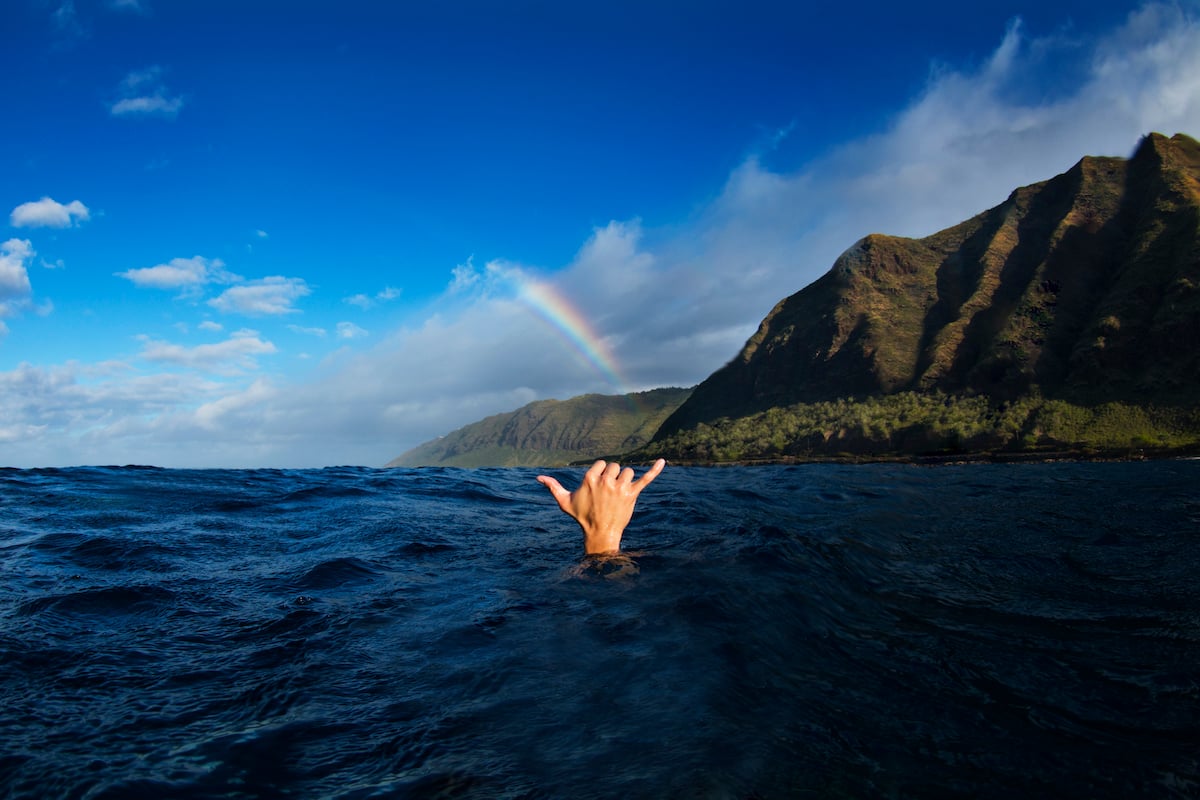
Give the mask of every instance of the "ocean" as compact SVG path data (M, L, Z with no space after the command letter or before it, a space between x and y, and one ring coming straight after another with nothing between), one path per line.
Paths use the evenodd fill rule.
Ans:
M140 467L0 470L0 797L27 798L1200 798L1200 461L1165 462L668 468L644 493L624 541L631 563L613 571L582 561L580 534L527 469L166 470ZM583 470L551 471L572 489Z

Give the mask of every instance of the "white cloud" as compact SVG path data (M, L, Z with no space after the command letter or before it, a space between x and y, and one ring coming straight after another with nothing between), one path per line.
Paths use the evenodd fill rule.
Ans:
M258 369L254 356L272 354L278 351L273 344L260 338L256 330L238 330L223 342L189 347L141 336L143 347L140 357L144 360L224 375L237 374L243 371Z
M401 295L401 290L393 287L387 287L376 293L373 297L363 293L359 293L342 299L344 303L357 306L363 310L367 310L375 306L377 302L387 302L397 298Z
M480 276L474 266L473 261L474 256L472 254L465 263L456 265L452 271L453 278L450 287L451 292L461 292L471 287L479 280Z
M324 328L314 327L304 327L296 325L287 325L288 329L296 333L314 336L323 338L323 337L327 336L327 332Z
M124 95L133 95L148 89L152 89L162 85L163 68L156 65L140 71L131 71L120 81L119 92Z
M115 116L136 115L152 115L175 116L183 106L183 101L181 97L168 97L156 94L157 95L123 98L115 102L111 107L111 114Z
M1091 48L1085 79L1072 90L1046 100L1023 100L1036 95L1025 83L1051 51L1069 46L1051 39L1030 39L1020 24L1011 25L992 57L978 71L937 70L918 99L900 113L886 132L851 143L801 174L771 175L755 164L747 164L742 180L775 181L759 199L764 204L787 201L786 209L820 221L820 239L837 238L821 250L826 254L863 234L876 231L921 237L1001 202L1013 189L1063 172L1084 155L1128 155L1141 136L1154 130L1169 134L1200 131L1200 23L1174 5L1151 4L1131 16L1125 26ZM727 192L727 202L748 201Z
M203 462L209 453L220 453L209 466L219 465L222 458L228 458L227 445L213 440L212 433L193 423L190 427L178 424L179 416L194 416L196 406L238 392L240 388L191 373L143 375L127 363L110 362L88 365L72 362L45 368L24 363L13 370L0 373L0 423L9 438L4 447L4 464L56 465L129 463L158 464L183 463L178 447L193 447L197 456L186 461Z
M206 320L199 323L198 328L201 330L213 332L219 332L223 330L223 326L221 324L211 320Z
M232 421L231 417L254 409L275 397L277 393L270 383L260 377L244 390L225 395L201 406L193 414L194 422L199 426L219 433L225 425Z
M12 238L0 244L0 302L28 296L32 290L26 264L36 255L29 240Z
M29 240L12 238L0 244L0 338L6 336L10 329L2 319L16 316L29 309L39 316L46 316L53 312L53 303L47 300L35 305L32 300L32 287L28 274L28 264L36 255Z
M365 337L369 335L368 331L351 322L343 322L337 323L337 335L339 339L352 339Z
M167 263L145 268L132 269L115 274L143 288L194 290L212 283L225 284L241 281L240 277L226 271L224 263L219 259L209 259L199 256L188 258L176 258Z
M24 203L16 207L10 214L10 222L13 227L42 227L65 228L73 227L90 218L90 210L81 202L76 200L64 205L47 196L39 200Z
M182 96L170 94L163 82L163 71L161 67L155 66L142 71L131 72L122 81L118 89L119 98L110 106L110 113L114 116L161 116L174 118L185 104Z
M257 229L254 233L257 238L264 239L269 238L269 234L263 230Z
M263 279L232 287L226 290L219 296L208 301L210 305L224 313L238 313L259 316L299 313L293 304L302 297L309 295L311 291L303 279L295 278L287 278L280 276L271 276Z
M52 20L54 28L62 43L71 44L87 35L78 15L73 0L65 0L52 12Z

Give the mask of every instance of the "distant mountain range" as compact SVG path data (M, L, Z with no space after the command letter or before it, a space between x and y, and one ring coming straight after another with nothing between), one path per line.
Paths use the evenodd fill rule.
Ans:
M666 388L625 395L585 395L565 400L545 400L531 403L515 411L492 416L410 450L389 463L388 467L442 466L471 467L494 466L560 466L576 461L628 452L647 443L662 423L688 396L690 389Z
M591 448L580 436L555 441L579 444L584 450L534 443L541 455L619 453L636 460L658 457L704 462L912 456L926 454L1115 454L1191 452L1200 444L1200 144L1186 135L1144 137L1132 158L1087 157L1056 178L1016 190L1003 204L922 240L870 234L845 252L826 275L777 304L737 356L694 389L659 425L648 414L635 429L655 432L643 446ZM556 431L587 428L586 419L564 415L594 413L585 402L566 401L561 409L534 404L515 413L527 422L554 409ZM459 437L457 455L473 442L485 440Z

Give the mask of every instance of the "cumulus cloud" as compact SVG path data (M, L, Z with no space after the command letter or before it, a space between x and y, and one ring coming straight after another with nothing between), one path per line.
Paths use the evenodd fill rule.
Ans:
M24 203L16 207L10 214L10 224L14 227L42 227L65 228L74 227L90 218L90 210L81 202L76 200L64 205L47 196L39 200Z
M201 444L210 433L197 428L193 439L178 431L175 420L182 409L194 409L196 404L216 400L237 389L191 372L146 375L124 362L90 364L70 363L45 367L24 363L0 376L0 436L8 435L4 456L6 464L54 465L130 463L180 464L180 444ZM198 453L208 447L196 447Z
M935 69L924 91L881 134L854 141L799 174L774 174L752 158L737 171L726 188L722 211L744 216L747 209L765 209L757 221L770 218L765 208L773 205L810 221L808 239L821 242L825 257L863 234L876 231L917 236L928 234L1002 201L1013 188L1045 179L1065 170L1084 155L1128 155L1142 135L1151 132L1196 132L1200 127L1200 23L1176 5L1151 4L1132 14L1124 26L1089 49L1082 82L1045 100L1026 84L1038 65L1069 45L1052 38L1031 38L1018 20L1008 28L993 55L978 70Z
M356 306L364 310L368 310L380 302L386 302L395 299L400 296L402 290L392 287L386 287L373 296L363 293L359 293L343 298L343 302Z
M115 102L110 109L113 116L140 115L150 115L175 116L183 106L183 101L181 97L169 97L159 94L154 95L123 98Z
M110 113L114 116L158 116L174 118L184 106L183 96L170 94L163 81L163 71L161 67L154 66L144 70L129 73L121 82L118 88L118 98L110 107Z
M36 255L29 240L12 238L0 244L0 303L17 298L23 298L30 294L32 290L28 274L27 263Z
M840 252L871 231L922 237L999 203L1016 187L1061 173L1084 155L1128 155L1146 132L1200 132L1200 24L1174 5L1147 5L1100 41L1070 43L1038 38L1019 24L997 31L995 53L975 68L937 65L921 92L899 107L885 130L854 140L789 172L773 168L771 152L752 154L732 171L712 202L677 229L647 230L636 220L616 221L596 228L568 263L547 271L502 258L448 268L446 294L423 315L361 352L345 348L327 358L306 381L278 385L251 375L204 383L195 374L146 376L135 371L85 380L80 366L0 372L0 423L8 430L37 430L36 444L5 445L11 463L47 464L102 460L201 466L317 466L333 463L382 464L407 448L468 423L540 398L696 383L731 358L774 303L825 273ZM308 287L279 277L257 284L269 313L286 313ZM1028 82L1048 55L1074 60L1073 77L1048 96ZM253 309L260 298L218 297L229 310ZM603 349L611 354L621 387L594 360ZM521 289L532 282L544 287L538 308Z
M131 269L115 274L132 282L139 287L172 290L195 290L212 283L223 284L234 283L242 279L238 276L224 270L224 262L219 259L209 259L199 256L189 258L176 258L167 263L144 268Z
M148 337L140 337L144 344L139 357L147 361L224 375L229 375L257 369L258 364L254 356L272 354L278 351L271 342L261 339L257 331L244 329L235 332L224 342L188 347Z
M219 332L223 330L223 326L221 324L211 320L206 320L198 324L199 329L212 332Z
M264 403L273 399L278 392L267 380L259 378L243 390L226 394L197 408L190 421L200 428L215 432L219 432L232 421L232 417L254 410Z
M80 19L73 0L63 0L52 13L51 18L53 26L61 44L69 45L80 39L85 37L87 33Z
M337 335L339 339L352 339L365 337L369 335L368 331L351 322L342 321L337 324Z
M452 280L450 286L451 292L461 292L471 287L478 281L480 276L473 263L473 255L466 262L456 265L452 271Z
M212 285L233 285L207 301L210 306L224 313L236 313L254 316L269 316L299 313L293 303L312 292L303 279L272 276L257 280L249 280L226 270L224 261L195 256L191 258L176 258L166 263L144 268L131 269L115 274L143 288L178 290L185 296L195 297ZM216 322L207 322L208 329L221 329Z
M36 255L29 240L12 238L0 244L0 339L7 335L9 328L3 320L18 315L23 311L31 309L40 316L45 316L53 312L53 304L48 300L36 305L31 301L32 287L29 277L27 265Z
M294 306L295 302L305 296L310 295L311 291L303 279L278 276L272 276L231 287L215 298L208 301L211 306L224 313L238 313L255 316L269 316L290 314L300 312Z
M322 338L327 336L327 332L324 328L316 327L304 327L296 325L288 325L287 328L295 333L314 336Z

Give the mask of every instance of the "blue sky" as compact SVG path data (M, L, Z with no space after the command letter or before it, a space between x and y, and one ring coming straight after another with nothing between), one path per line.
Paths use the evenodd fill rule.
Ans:
M179 467L381 465L404 450L467 423L541 398L697 383L733 356L774 303L826 272L838 254L868 232L923 236L1001 202L1013 188L1062 173L1083 155L1128 155L1147 131L1200 135L1200 7L1197 3L1009 2L815 5L777 2L231 2L224 0L8 0L0 11L6 123L0 131L0 450L0 466L137 463ZM618 366L618 381L529 297L560 297L584 322L581 331Z

